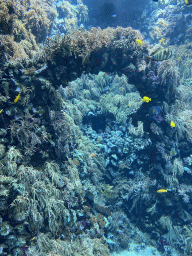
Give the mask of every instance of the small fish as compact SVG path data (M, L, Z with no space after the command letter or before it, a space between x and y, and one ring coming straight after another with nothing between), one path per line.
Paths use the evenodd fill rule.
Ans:
M180 58L179 56L177 60L180 60L181 56Z
M172 51L168 48L163 48L165 49L162 49L158 51L151 56L148 56L148 60L161 61L169 59L172 55Z
M89 156L92 157L96 157L98 155L95 153L93 153Z
M0 115L3 111L3 110L2 108L0 111Z
M191 5L192 4L192 0L184 0L184 3L187 5Z
M115 17L118 15L114 14L112 16L113 18L117 18Z
M35 236L30 240L32 241L36 239L36 236Z
M61 179L58 184L58 187L61 188L63 184L63 180Z
M164 41L166 40L163 38L159 40L159 44L160 43Z
M150 100L151 102L151 98L150 98L146 96L145 95L142 99L142 101L147 102L145 103L149 103Z
M170 125L171 127L175 127L175 123L172 121L171 120Z
M153 110L152 111L153 116L154 115L156 111L156 110L155 106Z
M20 95L19 93L15 99L14 98L13 104L16 104L18 101L20 97Z
M156 121L157 123L161 123L163 120L164 122L163 111L160 107L156 106L154 106L149 109L149 113L150 117Z
M143 42L141 39L136 39L136 40L139 46L140 45L141 46Z
M168 191L165 189L161 189L157 190L157 193L166 193Z

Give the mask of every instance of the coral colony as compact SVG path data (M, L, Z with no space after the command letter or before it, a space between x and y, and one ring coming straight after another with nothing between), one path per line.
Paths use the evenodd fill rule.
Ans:
M148 1L92 1L1 0L0 5L0 242L0 255L5 256L82 256L139 255L171 255L188 256L192 255L192 133L192 83L191 60L192 56L191 1L177 2L172 0Z

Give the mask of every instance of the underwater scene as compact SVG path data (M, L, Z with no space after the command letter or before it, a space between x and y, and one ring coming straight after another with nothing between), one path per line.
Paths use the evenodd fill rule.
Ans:
M0 0L0 256L188 256L192 256L192 0L13 0Z

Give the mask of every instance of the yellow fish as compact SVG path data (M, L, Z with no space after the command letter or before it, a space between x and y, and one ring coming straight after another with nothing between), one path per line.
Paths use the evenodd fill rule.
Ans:
M147 102L145 103L149 103L150 100L151 102L151 98L150 98L146 96L145 95L142 99L142 101Z
M2 108L0 111L0 115L3 111L3 110Z
M19 93L15 99L14 98L13 104L16 104L18 101L20 97L20 95Z
M159 40L159 44L160 43L164 41L166 40L163 38Z
M180 58L179 56L177 60L180 60L181 56Z
M184 3L187 5L191 5L192 4L192 0L184 0Z
M143 42L142 40L138 39L136 39L136 40L139 46L140 45L141 46Z
M166 193L168 191L165 189L161 189L157 190L157 193Z
M175 123L172 121L171 120L170 125L171 127L175 127Z

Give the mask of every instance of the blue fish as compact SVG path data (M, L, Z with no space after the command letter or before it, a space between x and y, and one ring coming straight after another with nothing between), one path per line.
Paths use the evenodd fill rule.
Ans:
M162 122L163 120L164 122L163 111L160 107L156 106L154 106L149 109L149 113L150 117L156 121L158 123Z

